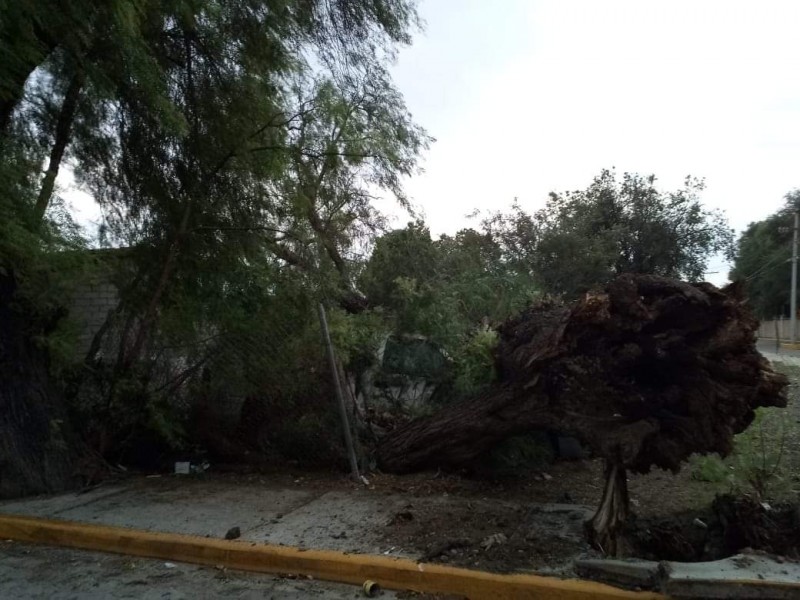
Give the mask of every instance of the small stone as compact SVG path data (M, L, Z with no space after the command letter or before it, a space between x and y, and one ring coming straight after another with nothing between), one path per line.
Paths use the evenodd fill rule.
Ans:
M239 538L241 536L241 532L240 527L236 526L229 529L225 535L225 540L231 540Z
M552 480L553 478L550 474L546 473L543 472L541 475L544 480L547 481Z
M484 550L490 550L493 546L502 544L506 542L507 538L505 534L501 533L497 533L487 537L482 541L480 545Z

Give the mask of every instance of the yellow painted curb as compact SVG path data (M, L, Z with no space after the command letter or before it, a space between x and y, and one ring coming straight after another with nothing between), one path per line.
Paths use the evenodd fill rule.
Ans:
M307 575L314 578L360 585L367 580L375 581L383 588L431 593L457 594L476 600L528 599L535 600L665 600L665 596L651 592L632 592L589 581L568 580L532 575L504 575L417 562L406 559L258 544L241 540L231 541L168 533L162 533L20 516L2 515L0 519L0 538L175 561L207 565L220 565L233 569L258 572Z

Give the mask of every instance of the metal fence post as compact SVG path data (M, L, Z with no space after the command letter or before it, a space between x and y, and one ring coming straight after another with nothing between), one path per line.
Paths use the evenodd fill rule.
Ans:
M351 432L343 393L340 380L333 346L330 337L324 305L320 302L319 307L319 318L324 340L326 347L339 408L340 416L344 433L346 448L350 464L352 476L357 482L361 481Z

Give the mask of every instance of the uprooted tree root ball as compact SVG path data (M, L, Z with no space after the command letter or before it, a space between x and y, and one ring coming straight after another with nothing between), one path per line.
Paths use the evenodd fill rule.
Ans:
M690 284L656 276L624 274L601 290L567 306L548 301L532 307L499 327L500 339L496 352L498 380L487 393L406 424L384 437L377 450L378 464L386 471L405 472L432 467L466 465L503 439L534 429L548 428L576 435L606 460L606 484L598 513L586 526L591 543L608 554L624 554L623 525L628 517L627 470L644 473L655 467L676 471L692 453L730 453L734 436L752 423L755 409L762 406L785 406L786 377L774 371L756 349L757 319L751 314L737 283L720 290L709 283Z

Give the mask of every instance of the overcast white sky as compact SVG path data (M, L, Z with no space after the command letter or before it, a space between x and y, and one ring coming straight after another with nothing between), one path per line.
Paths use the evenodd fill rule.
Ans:
M504 208L516 197L530 211L541 207L549 191L584 188L603 167L657 175L664 187L677 188L688 173L708 180L702 199L706 205L724 209L737 231L780 207L784 193L800 185L800 1L510 0L422 0L419 11L428 24L413 46L402 51L393 73L413 115L437 140L425 159L425 173L409 182L408 190L425 213L433 233L451 233L468 223L461 217L474 209ZM721 276L708 276L714 282L725 281L727 266ZM714 259L708 269L719 270L723 262Z
M516 196L528 211L541 207L549 191L584 188L604 166L658 176L664 188L677 188L687 174L706 178L708 187L702 198L709 207L723 208L737 231L780 207L784 193L800 185L800 3L796 0L675 0L665 1L643 0L421 0L420 11L427 24L412 47L402 50L393 74L416 120L437 139L424 161L425 173L408 181L408 191L423 210L434 234L451 233L469 223L463 216L472 211L505 208ZM725 280L728 268L715 258L708 270L724 272L708 278L717 283Z

